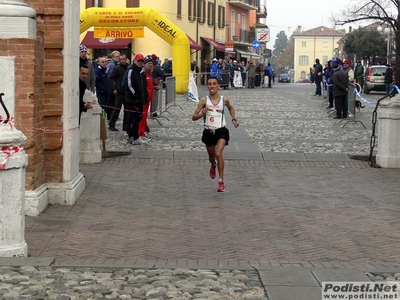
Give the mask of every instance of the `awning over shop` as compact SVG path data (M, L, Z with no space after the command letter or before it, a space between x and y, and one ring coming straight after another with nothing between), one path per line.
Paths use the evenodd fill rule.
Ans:
M261 57L257 54L248 50L242 49L236 49L235 47L235 51L241 55L241 57L248 58L250 58L250 56L253 58L257 58Z
M190 44L190 48L194 50L203 50L203 47L200 45L189 36L187 34Z
M218 42L211 38L201 37L203 39L208 43L213 46L216 50L221 52L225 52L225 45L218 43Z
M103 38L94 38L94 32L92 31L88 31L85 36L81 43L91 49L115 49L115 50L127 48L130 42L131 44L131 39L125 39Z

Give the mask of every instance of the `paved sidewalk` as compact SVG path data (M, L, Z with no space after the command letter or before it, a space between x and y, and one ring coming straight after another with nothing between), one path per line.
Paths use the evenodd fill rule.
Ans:
M368 130L353 122L343 128L337 121L329 118L321 99L313 98L313 86L276 84L272 89L247 89L220 91L231 98L240 127L235 130L228 121L232 141L225 151L227 193L216 193L217 181L208 177L209 164L204 147L200 141L202 123L190 121L196 104L178 96L177 102L183 109L172 107L164 115L170 120L160 119L162 126L153 120L149 122L153 138L150 143L138 146L128 145L122 132L108 132L107 151L126 150L129 156L108 158L98 164L82 165L81 170L86 178L87 188L75 206L51 206L39 217L26 217L26 238L30 257L51 258L47 263L54 267L38 272L54 272L58 268L67 268L63 272L79 279L90 268L96 273L106 272L112 280L122 274L111 271L120 268L143 269L138 278L147 278L136 292L128 295L133 299L233 299L308 300L321 299L320 283L325 280L372 280L368 273L385 273L385 278L400 272L399 184L400 170L371 168L366 161L351 159L352 155L368 156L372 106L366 107L361 117ZM189 295L185 294L187 286L169 298L158 290L146 297L147 284L152 292L160 287L149 270L172 270L176 268L195 271L198 278ZM166 271L175 275L160 286L177 286L176 281L181 275L187 280L195 275L185 270L185 275ZM205 282L209 284L224 283L204 294ZM0 278L12 272L23 273L20 269L0 270ZM243 286L240 296L228 293ZM381 95L369 95L371 101L378 99ZM260 294L259 286L265 287L265 295ZM235 269L250 273L234 273ZM202 273L205 269L215 273ZM234 282L225 279L235 277Z

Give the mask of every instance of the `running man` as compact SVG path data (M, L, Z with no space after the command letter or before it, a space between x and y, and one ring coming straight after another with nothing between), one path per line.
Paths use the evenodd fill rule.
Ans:
M204 125L204 129L202 137L202 141L206 146L206 147L211 165L209 172L210 178L215 179L216 175L216 167L218 167L219 179L217 192L225 192L224 177L224 162L222 153L229 140L229 130L226 128L225 111L224 107L226 106L232 118L232 123L236 129L239 125L239 124L235 118L235 112L233 107L230 103L228 98L218 94L220 86L216 77L210 77L207 82L207 84L209 95L201 98L197 107L192 117L193 122L203 118Z

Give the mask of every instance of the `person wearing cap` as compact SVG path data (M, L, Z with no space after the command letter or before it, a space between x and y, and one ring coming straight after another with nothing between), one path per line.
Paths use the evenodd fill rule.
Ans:
M327 66L324 71L324 75L326 80L326 87L328 95L328 103L329 103L326 109L330 109L334 107L333 104L333 90L332 77L333 71L332 66L332 62L330 59L327 63Z
M144 57L142 54L136 54L133 64L128 69L122 84L125 90L125 99L127 114L127 118L126 129L128 134L128 138L127 142L134 145L138 145L142 143L141 139L139 137L139 124L143 114L143 105L147 102L148 96L146 74L143 69Z
M80 65L84 65L88 67L88 75L86 81L87 89L94 93L96 92L96 88L95 86L96 84L95 69L92 63L88 58L88 48L84 45L80 45L79 50L80 48Z
M348 109L347 102L347 96L349 88L348 89L349 83L349 79L347 73L339 68L338 62L334 62L332 65L333 72L332 76L333 90L333 94L335 101L336 116L333 118L336 119L347 118Z
M149 54L144 59L143 66L143 70L146 76L147 88L148 96L145 103L143 107L143 116L139 123L139 137L141 140L141 142L147 142L151 140L150 131L147 125L147 122L150 104L152 100L154 93L154 84L158 84L161 80L160 77L154 80L152 74L154 68L154 64L153 59Z
M354 83L354 71L351 67L351 61L348 59L347 59L343 61L343 71L348 75L349 81L350 83Z
M363 87L364 70L364 66L362 65L360 60L358 60L356 65L355 72L355 78L357 83L358 83L357 87L357 91L360 93Z

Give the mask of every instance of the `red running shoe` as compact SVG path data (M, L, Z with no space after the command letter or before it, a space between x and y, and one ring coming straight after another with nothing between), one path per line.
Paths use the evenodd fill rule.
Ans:
M215 179L216 177L216 167L211 167L209 171L209 174L211 179Z
M224 182L220 181L219 180L217 192L225 192L225 189Z

